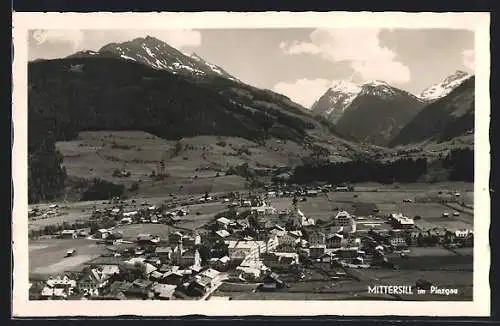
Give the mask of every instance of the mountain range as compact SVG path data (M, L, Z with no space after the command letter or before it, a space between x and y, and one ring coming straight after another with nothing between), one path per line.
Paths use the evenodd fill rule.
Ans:
M451 92L457 87L461 85L464 81L471 77L469 73L463 71L457 70L457 71L444 79L443 81L430 86L423 90L419 96L419 98L425 101L430 102L434 101L446 96Z
M244 138L261 147L263 153L270 153L265 141L271 140L284 145L288 141L298 145L297 153L307 162L358 160L370 161L395 157L404 148L420 144L449 142L456 138L473 135L474 121L474 77L459 71L441 82L429 87L417 96L382 81L371 81L359 84L337 80L316 102L310 110L292 101L287 96L246 84L220 67L207 61L195 54L186 54L153 37L148 36L121 43L109 43L97 51L80 51L64 58L49 60L35 60L28 63L28 113L29 201L54 198L64 185L63 157L54 149L56 141L75 140L81 131L118 130L134 130L143 131L167 140L176 140L204 135L222 137ZM285 151L275 155L290 155Z
M329 122L314 116L309 110L293 102L286 96L245 84L219 67L194 54L188 55L153 37L145 37L122 43L107 44L98 51L81 51L61 59L31 61L28 67L29 97L29 118L31 143L36 144L49 130L56 140L74 138L79 131L90 130L142 130L166 139L176 139L201 135L230 136L259 140L271 137L286 140L291 140L306 146L321 144L333 154L348 158L370 155L370 147L365 148L340 136Z
M419 112L400 132L389 144L391 146L405 145L423 142L435 142L439 143L446 142L458 137L471 136L473 141L474 127L474 122L475 76L469 76L445 96L443 96L431 103Z
M434 102L446 97L472 76L462 71L457 71L442 81L428 87L418 96L390 85L383 81L370 81L360 84L344 81L334 81L324 94L311 107L312 114L321 115L334 124L337 131L341 134L361 141L383 146L387 146L392 140L398 136L401 130L417 116L420 111Z

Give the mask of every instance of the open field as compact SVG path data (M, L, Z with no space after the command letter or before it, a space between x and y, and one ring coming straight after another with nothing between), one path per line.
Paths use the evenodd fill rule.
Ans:
M416 225L424 229L431 229L437 227L452 229L470 229L473 225L473 216L466 214L462 214L459 216L452 216L453 211L447 207L436 203L403 203L401 198L406 198L399 193L388 192L384 193L342 193L328 193L328 197L324 194L308 198L306 202L299 202L300 209L308 216L325 221L329 220L335 214L334 209L340 208L358 216L357 222L360 230L374 228L384 229L388 227L383 218L367 218L368 215L375 214L372 210L374 208L380 209L378 215L386 216L392 213L396 213L400 212L412 218L418 215L422 218L416 221ZM285 209L291 206L292 198L275 198L268 201L278 209ZM443 212L451 213L449 217L442 217ZM354 198L354 194L359 195Z
M251 286L232 288L222 286L213 296L228 296L235 300L380 300L398 300L393 296L368 294L368 286L380 284L401 285L414 285L417 280L425 279L440 287L459 288L459 296L419 295L404 296L404 300L451 300L455 301L472 299L472 269L473 263L472 248L460 248L449 250L439 247L425 248L413 247L405 259L397 255L388 255L389 260L399 266L399 270L385 269L348 269L348 274L356 275L356 279L340 281L331 280L319 274L309 280L298 282L292 279L288 281L289 288L272 292L252 291L256 288ZM381 186L378 192L364 191L357 191L350 193L335 193L321 194L317 197L308 197L307 201L299 203L300 209L308 216L325 221L330 220L336 208L344 209L357 215L358 230L379 229L390 229L383 217L369 216L375 207L384 215L401 211L409 216L419 215L423 217L417 223L428 228L443 226L460 228L466 226L471 229L474 217L464 213L457 217L441 218L442 211L453 211L440 204L402 203L402 199L413 198L427 190L416 190L385 191ZM29 241L30 274L46 274L78 269L92 259L107 251L104 245L99 245L94 241L83 239L68 240L62 239ZM138 234L143 233L157 234L164 240L168 240L168 234L178 228L193 229L198 228L213 219L214 215L227 209L226 205L219 202L195 203L187 206L190 213L173 226L158 224L138 224L117 226L116 230L122 232L125 240L135 240ZM110 206L105 201L91 202L61 203L59 210L66 213L62 216L36 221L30 221L30 228L57 219L61 221L88 218L93 206L100 207ZM136 203L125 210L131 210L140 207L145 200L150 205L173 200L165 191L163 195L142 195L135 198ZM278 209L289 208L292 198L273 198L268 201ZM68 248L76 248L77 256L64 258L65 253ZM173 192L179 197L185 196Z
M213 296L221 296L230 297L234 300L385 300L442 301L457 301L472 300L472 273L454 272L447 272L438 273L434 272L377 270L363 270L362 273L368 273L370 277L363 280L330 281L294 282L287 283L289 288L268 292L252 291L252 286L246 289L242 287L237 290L225 291L223 286ZM440 288L457 288L459 293L455 295L448 296L428 293L424 295L417 295L415 289L412 290L413 294L397 296L386 294L371 294L367 291L369 286L380 285L411 286L415 286L415 282L420 279L427 279Z
M105 251L105 246L96 244L96 241L84 239L50 239L48 240L35 240L29 242L29 269L30 273L39 274L46 274L55 273L72 270L80 266L87 261L97 257ZM71 248L75 248L77 252L75 256L65 258L66 251Z
M224 175L229 167L247 163L252 167L290 166L301 163L301 158L310 154L310 150L290 141L283 141L276 139L270 139L260 144L242 138L232 137L200 136L182 139L178 141L166 140L141 131L91 131L80 133L76 140L57 142L56 147L64 157L64 162L68 175L85 178L100 178L128 186L135 182L139 182L139 195L150 197L159 196L167 192L174 192L178 194L197 194L206 192L236 191L244 188L245 178ZM473 199L473 187L470 183L458 182L448 182L431 186L437 189L429 190L430 185L425 183L390 185L382 185L374 183L365 183L357 185L357 192L361 200L383 202L387 198L383 194L372 192L374 188L384 192L392 192L391 200L401 201L407 197L412 198L414 192L437 193L438 188L444 192L461 191L464 201L471 204ZM153 170L157 170L160 161L164 161L166 171L170 176L160 181L153 181L149 176ZM114 169L123 169L131 173L130 177L121 178L112 176ZM331 195L337 201L349 200L351 193L336 193Z
M300 157L309 154L308 150L291 141L285 142L272 138L261 145L241 138L233 137L200 136L173 141L165 140L144 132L136 131L95 131L93 132L81 132L76 140L57 142L56 147L64 157L64 164L70 176L86 178L100 178L129 186L136 181L140 182L141 194L152 195L168 192L202 193L206 191L231 191L243 188L244 179L236 176L224 176L225 171L230 167L247 163L253 167L262 167L283 166L300 163ZM171 176L161 181L153 181L149 176L153 170L158 170L158 166L161 161L165 162L166 172ZM123 169L130 172L131 176L123 178L111 176L114 169Z
M167 240L169 233L173 230L170 226L162 224L132 224L128 225L121 225L114 228L114 230L119 232L123 234L123 240L133 241L137 239L137 235L142 234L152 234L160 236L161 240Z

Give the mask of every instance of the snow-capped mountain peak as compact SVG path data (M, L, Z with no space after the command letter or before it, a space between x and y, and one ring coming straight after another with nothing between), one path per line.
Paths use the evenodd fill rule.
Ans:
M175 74L180 74L200 77L219 76L239 82L239 80L229 74L220 67L208 62L196 54L186 54L172 47L166 43L154 37L148 36L134 39L130 41L121 43L111 43L102 47L98 52L102 54L111 54L124 59L138 62L159 70L167 70Z
M344 111L360 93L362 89L360 86L354 83L342 80L336 80L331 83L327 91L315 102L311 108L312 111L318 114L327 116L335 122L342 115Z
M332 122L337 123L347 109L352 106L353 102L359 99L369 99L368 101L372 101L371 99L377 99L388 102L398 102L405 103L408 101L418 103L423 102L411 93L410 93L392 86L387 82L379 80L369 80L358 84L348 81L338 80L332 82L328 89L314 104L311 109L316 114L325 116Z
M431 101L436 100L443 97L447 95L472 75L468 73L460 70L457 70L455 73L447 77L441 82L430 86L423 91L420 95L420 99L427 101Z
M357 93L356 94L360 92L361 88L360 86L354 83L342 80L337 80L332 82L329 88L329 90L338 92L353 93Z

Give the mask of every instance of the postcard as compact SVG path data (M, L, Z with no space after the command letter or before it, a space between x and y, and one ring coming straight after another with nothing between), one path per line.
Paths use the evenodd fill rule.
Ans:
M295 316L333 315L344 316L488 316L490 311L489 250L489 126L490 22L489 13L315 12L265 12L259 13L203 12L195 13L13 13L13 181L14 185L13 230L13 315L17 317L54 316L182 316L189 315L226 316L262 315Z

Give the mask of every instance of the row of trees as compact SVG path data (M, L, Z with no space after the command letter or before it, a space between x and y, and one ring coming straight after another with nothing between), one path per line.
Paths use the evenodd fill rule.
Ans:
M452 151L444 158L443 163L443 167L450 170L448 179L451 181L461 181L474 182L474 151L469 149L457 149Z
M422 158L417 160L409 159L402 159L390 162L382 162L370 160L328 163L319 165L307 164L299 166L295 169L291 179L292 182L300 184L309 183L316 181L322 181L336 184L348 182L370 182L370 181L383 183L404 182L414 182L427 172L427 160Z
M409 183L417 181L428 173L429 162L424 158L413 159L407 158L385 162L370 160L359 160L346 162L326 163L321 161L315 162L306 162L302 165L295 168L290 181L301 184L319 181L329 182L335 184L349 182L370 182L391 183L396 182ZM447 180L452 181L459 181L474 182L474 151L469 149L456 149L451 151L447 156L440 158L441 168L446 175Z
M28 199L29 203L34 203L45 200L54 200L62 195L67 177L66 171L62 164L63 159L61 154L56 149L53 137L49 134L47 138L43 141L39 141L29 144L28 163Z

